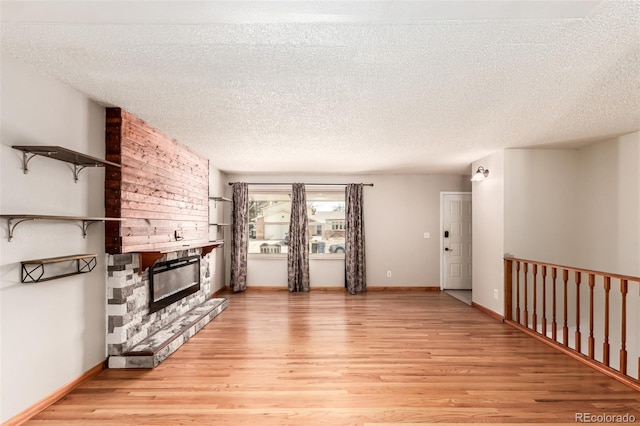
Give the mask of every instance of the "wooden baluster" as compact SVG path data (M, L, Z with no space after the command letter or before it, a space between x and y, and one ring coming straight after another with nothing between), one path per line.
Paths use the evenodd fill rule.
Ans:
M547 320L546 315L546 283L547 267L543 265L542 270L542 328L541 333L546 337Z
M512 276L513 272L512 267L513 261L509 259L505 259L505 273L504 271L505 277L504 302L504 319L507 321L511 321L513 317L513 309L512 292L513 278Z
M536 263L533 266L533 305L532 322L532 326L533 330L537 332L537 276L537 271L538 267Z
M589 326L590 328L588 342L588 354L589 358L593 360L595 355L595 351L594 330L594 298L595 274L589 274L589 282L588 282L590 294L589 320L590 325Z
M577 352L581 352L581 343L580 320L580 295L581 273L577 271L575 272L576 294L576 321L575 344L575 349Z
M567 319L568 315L568 289L567 291L568 283L568 270L563 268L563 277L564 287L563 292L564 296L563 305L563 309L564 313L563 318L564 322L563 327L563 345L568 347L568 323Z
M519 325L520 323L520 270L520 262L516 260L516 321Z
M528 280L528 263L525 262L524 265L524 289L523 287L524 293L524 325L527 329L529 324L528 322L529 320L528 305L528 284L527 286Z
M556 292L556 285L557 271L556 267L552 267L552 278L553 288L552 309L553 313L552 318L552 339L557 342L557 323L556 319L557 315Z
M610 355L609 332L609 301L611 282L611 278L608 276L604 276L605 302L604 325L604 332L603 355L603 362L606 366L610 366Z
M625 375L627 374L627 361L626 338L626 297L628 290L628 281L625 279L620 279L620 288L622 299L621 304L622 302L621 310L622 308L621 317L621 339L620 362L620 372Z

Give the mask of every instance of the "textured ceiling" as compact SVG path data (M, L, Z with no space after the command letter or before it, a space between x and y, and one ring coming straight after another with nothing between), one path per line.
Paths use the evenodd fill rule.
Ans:
M102 105L122 107L169 135L207 156L215 167L228 172L397 173L466 173L470 162L501 148L590 140L640 130L640 1L458 1L438 2L408 1L109 1L2 1L1 53L11 55L80 90Z

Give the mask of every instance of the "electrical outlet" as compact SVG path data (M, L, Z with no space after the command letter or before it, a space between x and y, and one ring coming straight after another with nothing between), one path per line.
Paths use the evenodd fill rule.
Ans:
M429 232L425 232L423 235L423 236L425 239L429 239L430 238L430 234Z
M498 289L494 289L494 297L497 301L499 298L499 293Z
M389 269L389 271L387 271L387 278L391 278L392 277L392 273Z

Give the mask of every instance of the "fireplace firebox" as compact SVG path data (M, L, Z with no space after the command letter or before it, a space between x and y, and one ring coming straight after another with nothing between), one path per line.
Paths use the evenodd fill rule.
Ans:
M197 292L200 288L200 256L196 255L158 263L152 266L149 271L150 293L150 301L149 305L150 313L155 312L193 293Z

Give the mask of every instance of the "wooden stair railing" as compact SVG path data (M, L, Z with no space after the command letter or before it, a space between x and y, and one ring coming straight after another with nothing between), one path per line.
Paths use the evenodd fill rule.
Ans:
M628 295L637 295L634 313L640 308L640 278L516 258L504 258L505 303L504 308L504 321L514 326L613 377L640 391L640 379L629 375L629 361L627 328L628 304ZM611 335L616 336L613 341L614 345L618 344L617 338L619 334L619 362L617 368L611 367ZM587 319L580 316L586 314L588 308L589 333L586 342L587 347L583 353L581 324ZM581 286L583 275L588 277L588 306L581 306ZM612 297L620 301L619 321L611 317L613 309L611 305ZM596 350L596 338L602 346L602 355L598 356ZM633 353L633 357L638 356L638 376L640 376L640 353ZM614 284L619 281L619 300L616 293L617 285L612 286L612 279ZM619 333L612 333L610 328L620 326ZM560 278L562 287L558 295L557 282ZM639 338L640 331L633 329L635 339ZM572 343L570 337L570 328L575 329ZM558 336L559 321L561 321L562 335ZM551 304L551 313L547 312L549 297ZM638 290L628 291L630 284ZM602 316L598 317L598 312L602 312ZM572 323L570 317L576 318Z

